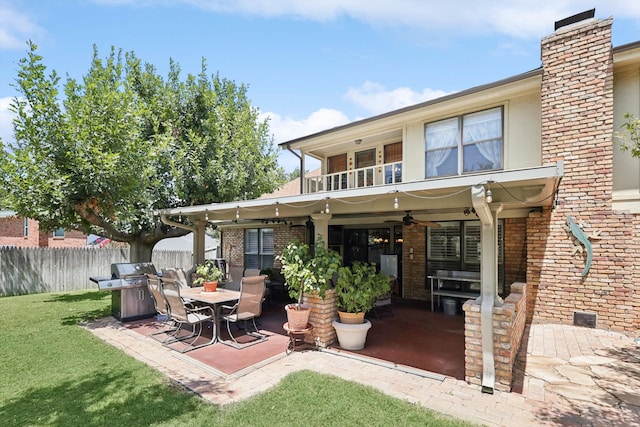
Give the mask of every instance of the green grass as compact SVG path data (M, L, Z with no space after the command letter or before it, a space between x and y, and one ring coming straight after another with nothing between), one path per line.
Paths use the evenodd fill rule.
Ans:
M174 385L160 373L95 337L88 331L78 326L78 322L87 322L110 315L110 294L96 291L31 295L0 298L0 426L223 426L376 426L380 425L453 426L469 425L385 395L369 387L308 371L302 371L288 376L277 386L267 392L243 402L219 408Z

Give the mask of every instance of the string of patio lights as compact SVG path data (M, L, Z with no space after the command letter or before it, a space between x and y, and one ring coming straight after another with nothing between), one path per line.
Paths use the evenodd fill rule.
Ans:
M278 201L274 202L275 209L274 214L276 218L280 218L280 206L284 206L296 209L305 209L320 204L324 202L324 209L323 213L330 213L330 201L338 202L350 205L354 205L370 203L383 198L385 196L375 196L364 200L352 201L328 196L322 199L303 204L295 204ZM466 187L450 193L438 195L423 195L396 189L388 192L387 194L394 193L393 206L394 210L398 210L400 206L399 195L411 197L426 200L437 200L456 196L468 191L473 187ZM533 201L522 200L509 191L504 185L499 182L491 180L487 180L476 185L485 185L485 200L488 204L493 202L493 194L491 188L492 184L498 185L508 195L517 202L524 203L539 203L556 196L557 191L539 200ZM244 207L239 204L234 208L219 210L217 212L224 213L232 212L235 208L235 223L241 218L240 211L253 212L260 212L264 210L264 207L256 208ZM208 211L205 208L205 221L209 222ZM182 222L182 217L183 213L179 212L179 222ZM417 190L420 191L428 191L426 190Z

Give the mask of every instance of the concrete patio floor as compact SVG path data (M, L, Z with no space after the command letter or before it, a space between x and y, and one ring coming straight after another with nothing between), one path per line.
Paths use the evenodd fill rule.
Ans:
M143 336L110 317L89 325L88 329L97 336L139 360L155 368L212 403L220 405L240 401L269 389L291 372L306 369L328 374L374 387L382 392L458 418L489 426L623 426L640 425L640 345L631 338L614 332L563 325L545 324L533 325L527 329L516 367L516 379L512 393L496 391L493 395L481 393L480 388L455 378L369 359L360 359L357 355L332 350L295 352L287 356L284 351L231 374L226 374L185 354L170 350L151 338Z

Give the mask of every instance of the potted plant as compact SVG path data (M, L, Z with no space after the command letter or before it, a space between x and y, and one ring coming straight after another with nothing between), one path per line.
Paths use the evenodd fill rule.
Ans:
M197 278L192 282L198 286L203 286L205 292L215 292L217 288L218 281L222 279L223 275L222 271L218 268L212 260L209 260L197 266L195 271Z
M371 326L370 322L364 319L364 315L374 307L376 299L390 291L390 280L385 274L376 272L375 264L355 261L351 267L339 267L337 282L335 286L339 318L340 320L333 321L332 325L336 330L339 343L342 348L348 350L358 350L363 348L368 330Z
M326 291L332 287L332 278L339 268L341 261L340 253L326 248L322 239L319 235L312 251L308 244L297 241L290 242L283 250L279 258L282 266L281 271L286 283L290 297L298 302L285 305L290 329L295 330L306 329L310 313L310 307L303 304L303 299L305 292L317 291L321 298L325 297Z

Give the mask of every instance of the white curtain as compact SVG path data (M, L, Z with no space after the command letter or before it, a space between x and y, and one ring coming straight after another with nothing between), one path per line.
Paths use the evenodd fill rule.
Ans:
M437 168L444 163L450 154L453 148L457 148L458 132L458 118L453 118L429 124L426 127L425 133L426 149L427 153L426 158L426 177L438 176L438 172Z
M464 117L463 137L464 139L463 143L466 145L475 143L479 151L492 165L491 169L497 169L501 167L502 157L502 116L500 108L494 109L468 115Z

